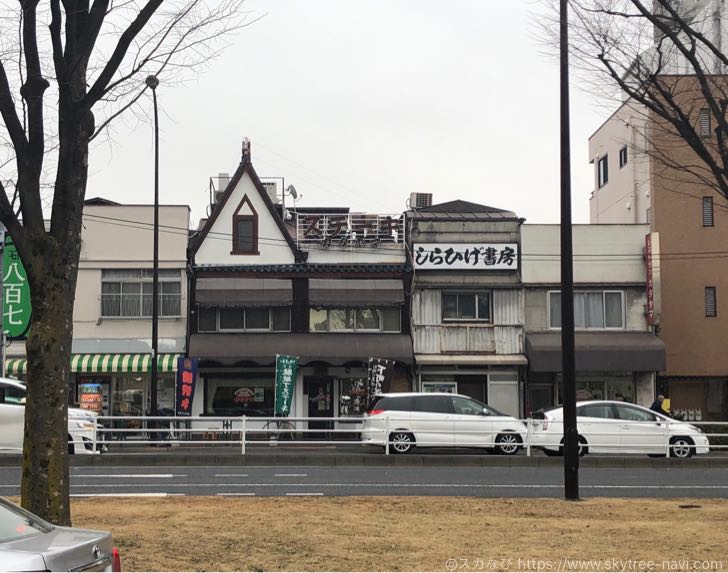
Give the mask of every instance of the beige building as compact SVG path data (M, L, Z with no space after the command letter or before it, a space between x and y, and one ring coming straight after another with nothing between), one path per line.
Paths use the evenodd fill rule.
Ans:
M82 243L75 301L70 390L71 403L79 402L89 383L103 395L103 414L121 415L142 413L148 406L151 357L152 269L153 265L153 205L122 205L100 199L86 201L83 217ZM159 261L160 275L159 330L159 408L174 408L174 376L177 356L185 353L187 304L186 256L190 211L188 206L163 204L160 208ZM8 375L22 377L25 371L25 346L23 340L16 340L6 349Z
M728 222L725 197L709 186L699 176L683 166L695 166L701 163L685 142L667 131L660 122L639 108L624 103L589 139L590 161L594 164L595 188L590 200L591 223L649 223L652 256L648 258L652 271L648 286L652 293L650 325L665 343L667 353L666 368L658 375L657 390L670 396L672 409L685 414L688 419L725 419L728 415L728 355L725 351L724 335L728 330L728 314L720 306L728 292L728 279L723 246L728 240ZM691 78L681 77L674 80L682 83L681 94L684 104L707 146L715 145L715 134L701 99L690 86Z

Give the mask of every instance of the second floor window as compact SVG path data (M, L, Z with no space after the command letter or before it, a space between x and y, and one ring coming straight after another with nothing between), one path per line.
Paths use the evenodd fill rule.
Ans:
M153 274L151 269L102 270L101 317L135 318L152 317ZM177 269L159 269L159 317L181 317L181 272Z
M240 332L255 331L290 332L290 307L259 307L198 307L198 332Z
M608 171L608 155L605 155L598 160L597 170L598 180L598 188L602 187L608 183L609 176Z
M258 255L258 217L257 213L246 194L238 206L234 213L232 218L233 234L233 242L231 254L236 255Z
M401 309L397 307L386 307L382 308L348 308L310 309L310 331L316 332L356 331L363 332L401 332Z
M702 212L703 226L710 227L714 225L713 197L702 197L702 202L703 208Z
M624 293L620 291L587 291L574 293L574 311L575 329L624 329ZM549 304L550 328L561 328L561 292L549 292Z
M699 119L699 132L702 137L709 137L712 135L711 122L711 114L709 109L704 108L700 110Z
M444 322L451 321L472 321L491 322L491 291L479 291L481 292L461 293L443 293L442 298L442 317Z
M628 149L626 145L620 149L619 156L619 164L620 168L624 167L628 162Z

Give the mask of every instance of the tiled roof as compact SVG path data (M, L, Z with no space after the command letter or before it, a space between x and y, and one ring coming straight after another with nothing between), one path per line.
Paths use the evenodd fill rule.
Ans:
M254 265L197 265L193 267L196 272L246 272L269 273L326 273L330 272L351 273L369 273L373 272L396 273L409 272L412 268L407 264L315 264L299 263L294 264Z

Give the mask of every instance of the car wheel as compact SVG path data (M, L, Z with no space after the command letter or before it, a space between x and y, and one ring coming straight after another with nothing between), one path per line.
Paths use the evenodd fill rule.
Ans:
M74 445L72 437L69 434L67 438L68 442L68 454L74 454L75 448L74 450Z
M497 435L496 440L496 452L502 455L514 455L518 453L522 441L519 435L514 433L505 433Z
M582 457L588 454L588 445L586 439L582 436L578 436L578 457ZM564 456L564 449L563 445L564 441L562 437L561 446L559 451L559 455Z
M691 457L695 454L694 443L689 437L678 436L671 438L670 442L671 446L670 449L670 457L686 459Z
M405 454L409 452L413 449L415 440L413 435L407 432L399 431L390 433L389 438L389 446L390 452L397 454Z

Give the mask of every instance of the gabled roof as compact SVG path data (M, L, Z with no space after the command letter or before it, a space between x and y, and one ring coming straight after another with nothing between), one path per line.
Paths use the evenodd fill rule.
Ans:
M244 174L248 174L254 186L291 250L296 261L300 262L305 260L306 254L299 250L292 237L286 229L278 209L274 205L260 180L251 163L249 154L244 153L241 162L227 186L220 201L216 206L211 216L206 220L204 225L192 243L191 248L192 254L195 255L215 223L220 213L234 191Z
M90 198L84 201L84 205L99 206L118 206L122 204L109 200L104 198L98 197Z
M464 220L478 219L499 220L518 220L518 216L514 212L483 205L461 200L455 200L426 207L414 209L408 212L406 216L416 219L434 219L453 220L457 219Z

